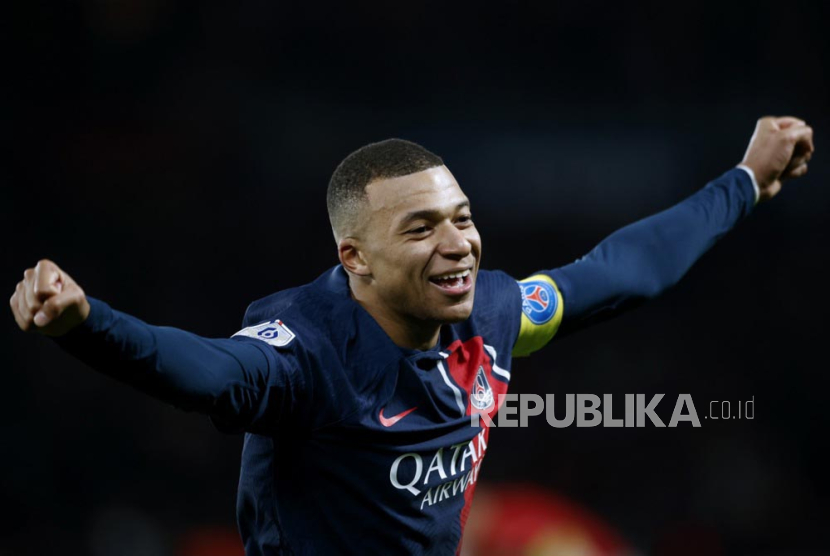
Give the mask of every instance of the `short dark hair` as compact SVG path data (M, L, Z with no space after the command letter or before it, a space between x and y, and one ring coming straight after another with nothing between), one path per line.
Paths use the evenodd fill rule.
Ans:
M356 216L365 197L365 187L376 180L389 179L415 173L445 164L441 158L418 144L402 139L393 138L366 145L348 155L336 168L329 182L327 193L327 205L330 221L336 236L342 233L344 226Z

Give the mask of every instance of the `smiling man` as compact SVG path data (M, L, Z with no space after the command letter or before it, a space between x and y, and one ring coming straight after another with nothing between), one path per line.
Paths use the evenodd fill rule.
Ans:
M328 205L341 263L349 273L351 290L355 299L369 311L398 346L427 350L435 345L441 324L461 322L471 315L475 293L474 285L481 255L481 239L472 220L470 203L441 159L417 145L399 140L390 140L360 149L344 161L335 173L330 184ZM372 164L372 157L395 156L402 158L412 157L411 173L396 177L392 172L379 178L353 177L352 167Z
M654 297L678 281L693 263L761 200L771 199L780 189L782 179L804 175L813 150L812 131L802 120L786 117L760 119L742 163L676 206L619 230L577 262L518 281L503 272L479 270L482 243L472 219L470 202L441 159L417 144L395 139L368 145L349 155L338 167L329 184L328 209L341 263L310 284L280 292L250 304L241 331L229 339L206 339L178 329L151 326L87 296L64 270L47 260L26 271L9 303L20 329L53 335L62 347L104 373L180 407L207 413L221 430L246 432L239 486L238 520L247 555L306 554L457 554L489 439L486 418L473 427L470 416L497 413L499 396L507 391L512 357L527 355L547 344L554 335L576 330Z

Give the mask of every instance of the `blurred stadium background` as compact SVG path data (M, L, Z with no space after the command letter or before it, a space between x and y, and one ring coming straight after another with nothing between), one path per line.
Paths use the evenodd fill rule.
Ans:
M595 556L620 549L653 556L827 554L828 482L825 448L827 379L825 374L828 175L825 147L830 52L827 4L816 2L765 2L731 6L724 2L638 3L585 2L453 3L324 3L89 0L82 2L26 2L7 7L3 22L1 213L3 252L0 282L9 296L24 269L43 256L57 260L92 295L153 323L172 325L213 337L236 332L247 303L268 293L308 281L337 262L325 211L325 186L334 167L351 149L392 135L420 142L443 157L471 199L484 244L484 266L522 275L571 262L616 228L679 201L740 160L758 115L796 114L815 126L818 152L809 174L743 223L696 266L677 288L636 312L569 338L514 366L512 393L665 393L669 412L678 393L691 393L702 418L710 400L756 400L755 420L705 421L700 429L552 429L540 418L529 429L495 429L482 476L478 531L467 553ZM242 437L216 433L206 418L177 411L91 372L39 336L20 334L7 313L0 338L3 402L0 406L0 555L230 556L239 553L233 511ZM503 548L509 527L529 548ZM532 522L526 535L515 532L521 518ZM578 516L556 533L562 514ZM544 535L578 540L544 544ZM506 532L487 541L496 523Z

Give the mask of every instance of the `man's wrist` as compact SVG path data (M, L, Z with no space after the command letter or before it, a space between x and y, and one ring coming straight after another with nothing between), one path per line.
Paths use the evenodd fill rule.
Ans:
M759 200L760 196L760 190L754 171L748 166L744 164L740 164L735 167L746 172L749 176L755 192L755 204L757 204Z
M79 323L66 333L66 336L73 336L97 333L105 330L111 325L113 317L113 310L108 304L100 300L87 296L86 299L89 307L89 311L85 319Z

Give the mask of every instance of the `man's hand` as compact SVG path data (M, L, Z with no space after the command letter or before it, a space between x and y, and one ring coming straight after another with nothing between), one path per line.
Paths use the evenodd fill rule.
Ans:
M27 269L24 273L24 279L16 285L15 292L10 299L10 305L18 326L25 331L35 331L50 336L61 336L82 323L89 316L90 306L83 291L74 280L54 263L48 260L40 260L35 267Z
M813 130L802 120L792 117L765 117L758 120L756 128L742 162L754 172L760 191L759 202L771 199L780 191L782 180L803 176L807 171L807 165L814 151L813 138Z

